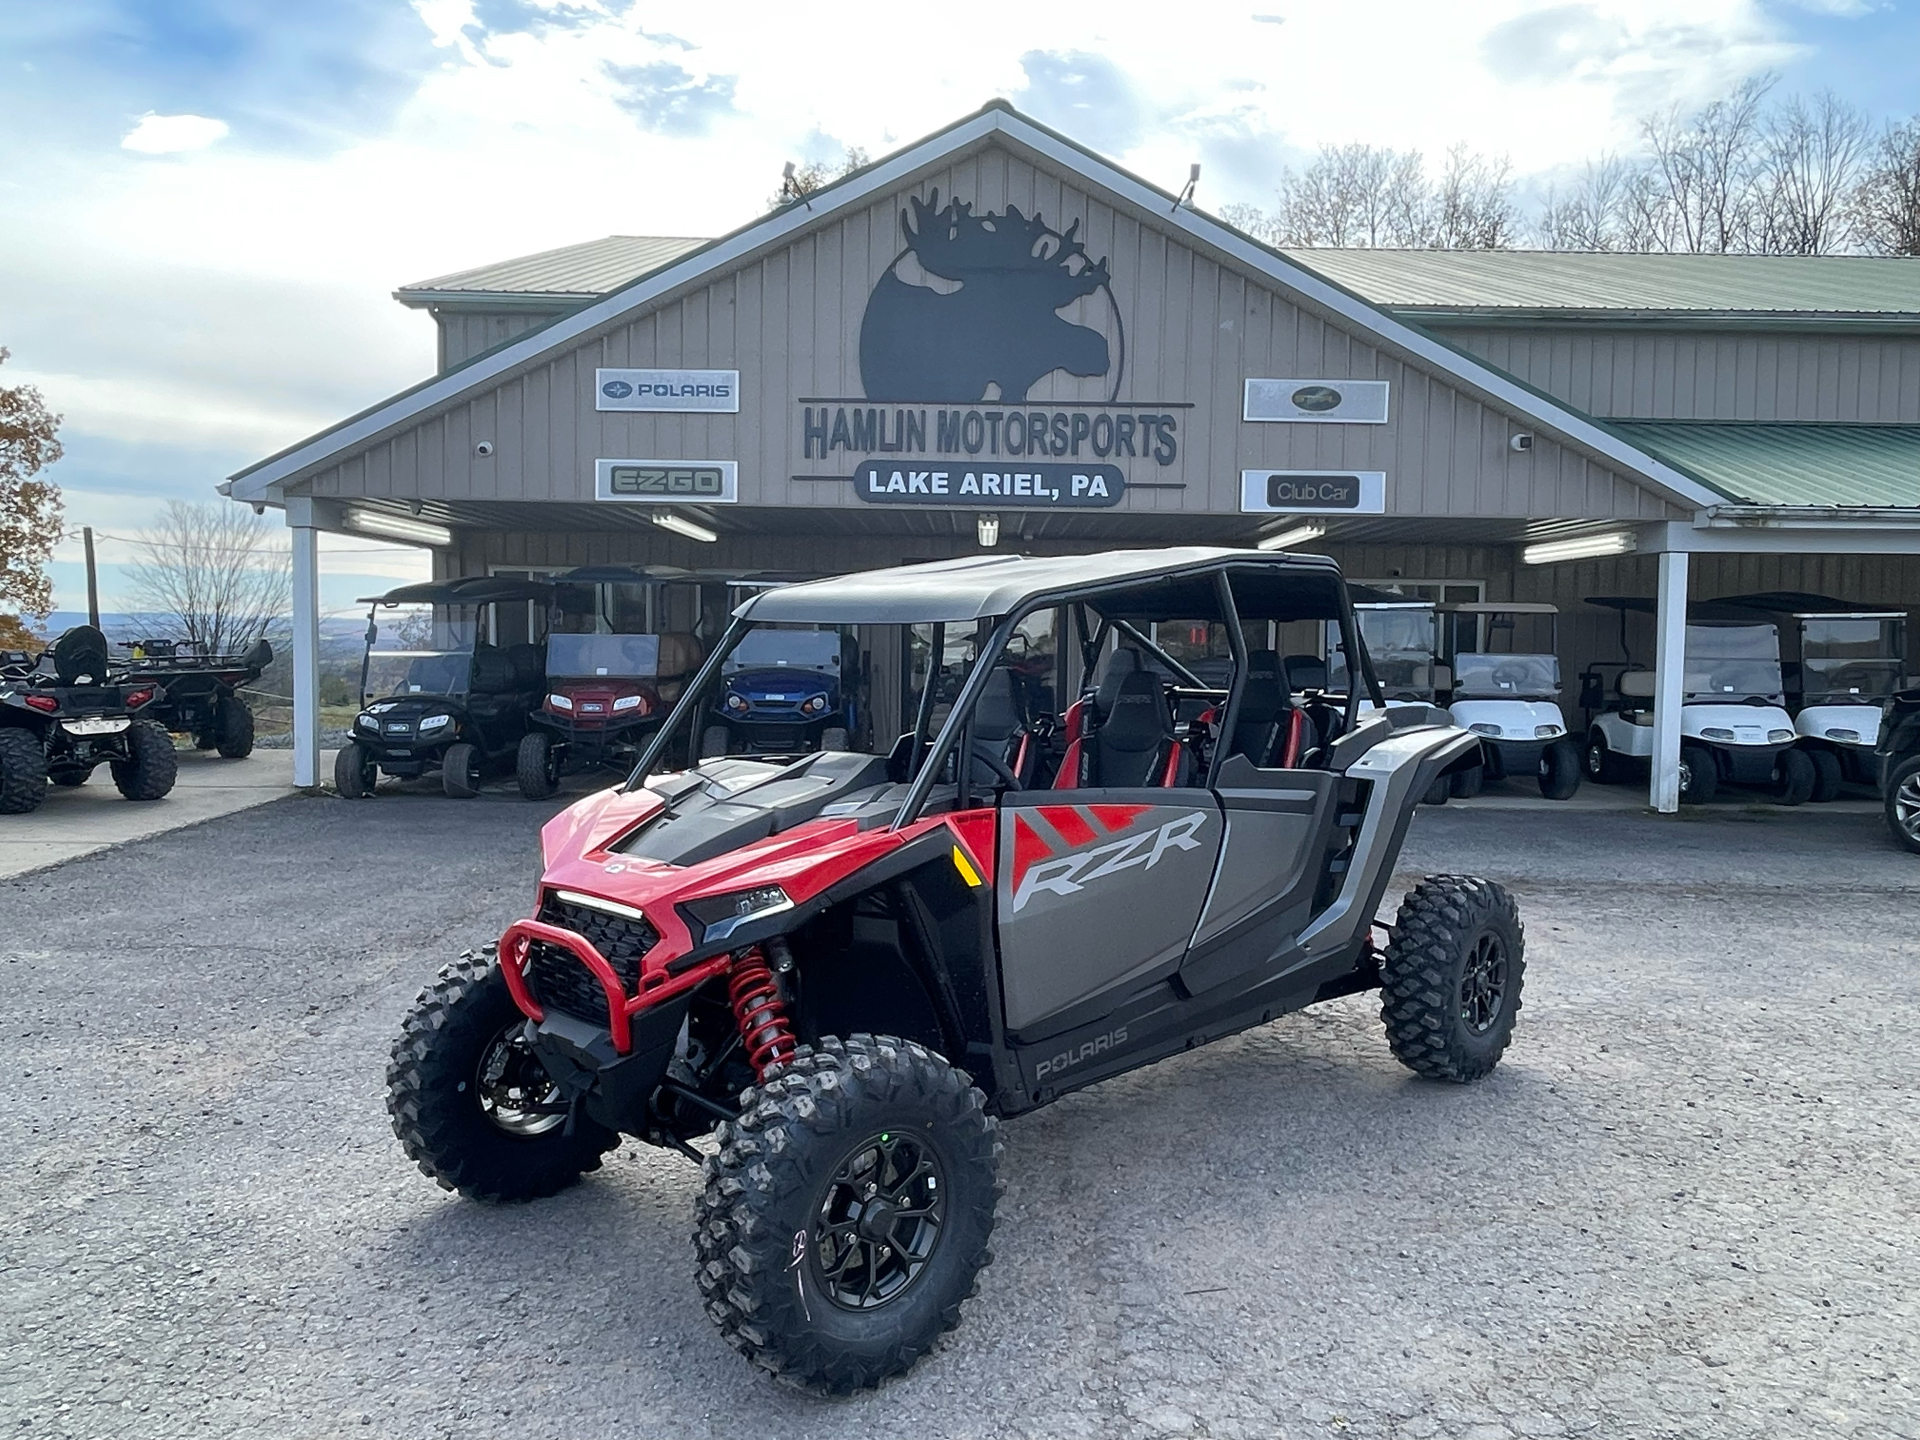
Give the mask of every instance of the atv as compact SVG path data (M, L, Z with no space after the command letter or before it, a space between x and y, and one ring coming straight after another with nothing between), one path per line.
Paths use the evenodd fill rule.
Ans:
M499 648L485 640L491 606L547 606L553 587L537 580L470 577L457 580L410 585L361 602L370 606L360 686L362 709L353 722L352 738L336 755L335 784L339 795L352 799L374 796L380 774L409 779L439 771L444 792L450 798L473 798L487 770L512 767L530 715L541 702L546 664L541 646L527 642ZM377 612L401 606L414 607L390 624L385 645Z
M798 754L817 750L846 751L856 727L857 652L842 633L810 627L755 629L726 661L723 688L707 718L701 741L702 757L716 757L733 753Z
M1797 806L1810 798L1816 779L1812 760L1798 745L1793 719L1784 708L1785 695L1777 629L1751 611L1704 602L1689 607L1684 634L1679 800L1691 804L1708 803L1726 782L1762 788L1778 805ZM1595 663L1582 673L1581 705L1591 713L1586 750L1587 777L1603 784L1623 783L1652 756L1654 671L1636 667L1631 660ZM1620 614L1622 650L1627 653L1626 614L1655 614L1655 602L1637 597L1588 597L1587 603L1616 610ZM1614 697L1606 696L1608 671L1614 671Z
M1894 838L1910 850L1920 854L1920 689L1907 689L1890 697L1880 730L1876 754L1881 770L1881 790L1887 824Z
M174 733L192 736L196 750L215 750L224 758L243 759L253 750L255 734L254 715L238 689L261 675L273 661L273 647L262 637L241 653L215 655L193 642L150 638L120 643L132 653L123 663L128 679L136 683L149 682L162 688L163 697L147 706L147 716Z
M1561 692L1557 645L1557 609L1552 604L1504 601L1451 603L1441 606L1442 634L1449 640L1446 671L1452 676L1448 708L1455 721L1482 737L1482 766L1455 775L1452 792L1458 799L1478 795L1485 781L1530 775L1546 799L1567 800L1577 793L1582 773L1581 748L1572 740L1557 702Z
M1407 894L1390 929L1375 922L1417 798L1454 766L1476 761L1479 740L1432 706L1385 706L1332 560L1200 547L1045 558L974 556L789 586L749 599L624 784L585 798L547 823L535 913L442 970L404 1022L387 1072L389 1113L403 1149L439 1185L481 1201L522 1201L562 1191L629 1135L699 1162L705 1179L694 1222L695 1280L723 1339L759 1367L808 1387L845 1392L905 1371L957 1322L988 1258L999 1184L998 1121L1317 1002L1379 988L1391 1052L1418 1075L1464 1083L1490 1073L1512 1037L1525 967L1521 919L1507 891L1480 878L1434 875ZM916 626L939 657L950 629L980 640L937 731L938 668L926 665L911 727L884 751L713 757L670 771L661 761L691 752L735 655L769 627L800 625L897 655ZM1245 648L1249 626L1334 621L1366 682L1340 698L1338 734L1319 746L1270 651ZM1027 713L1008 641L1028 615L1066 608L1089 684L1062 716ZM1150 638L1157 620L1219 623L1234 661L1225 685L1207 687ZM1057 759L1031 742L1047 721L1065 739Z
M100 630L85 624L67 631L36 664L21 663L26 658L13 654L0 674L0 813L29 813L45 799L48 782L69 787L83 785L97 766L106 762L123 797L138 801L158 800L172 791L178 764L168 731L144 712L164 700L165 692L158 684L110 673L108 643Z
M1875 750L1883 708L1900 685L1906 664L1906 612L1799 592L1766 592L1719 599L1713 604L1754 610L1778 622L1790 644L1790 661L1785 667L1787 695L1801 747L1814 765L1815 780L1809 799L1824 803L1838 798L1844 783L1875 786L1881 773Z

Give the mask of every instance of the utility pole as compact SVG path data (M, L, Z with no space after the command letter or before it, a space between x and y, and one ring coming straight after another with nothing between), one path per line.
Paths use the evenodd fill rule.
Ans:
M98 630L100 623L96 564L93 531L91 526L83 527L83 538L86 571L88 623Z

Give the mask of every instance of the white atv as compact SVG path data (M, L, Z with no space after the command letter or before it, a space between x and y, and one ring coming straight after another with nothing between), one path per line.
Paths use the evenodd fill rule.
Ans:
M1836 800L1844 783L1877 786L1880 768L1875 751L1886 701L1901 685L1906 656L1905 612L1797 592L1767 592L1714 602L1763 612L1777 619L1789 644L1788 695L1800 741L1814 768L1813 802Z
M1750 614L1709 605L1690 608L1684 643L1680 770L1681 801L1692 804L1710 802L1723 782L1763 788L1777 804L1798 805L1810 798L1815 776L1812 760L1796 743L1794 721L1785 709L1777 629ZM1587 777L1601 783L1621 783L1644 771L1638 761L1652 761L1654 672L1621 662L1611 706L1594 715L1589 728L1586 759ZM1583 673L1582 706L1597 710L1602 703L1601 671L1615 666L1603 662ZM1625 612L1653 613L1654 602L1636 597L1589 597L1589 603L1616 609Z
M1518 602L1472 602L1441 606L1441 633L1452 653L1450 712L1455 722L1481 737L1481 766L1452 776L1452 795L1464 799L1479 793L1485 781L1532 775L1545 799L1565 800L1577 793L1583 760L1557 702L1561 690L1557 647L1557 608L1550 604Z

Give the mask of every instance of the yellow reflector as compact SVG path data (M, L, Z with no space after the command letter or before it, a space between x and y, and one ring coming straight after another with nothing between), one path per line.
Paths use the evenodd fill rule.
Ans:
M953 861L957 870L965 882L971 887L979 888L984 882L960 847L956 845L952 851Z

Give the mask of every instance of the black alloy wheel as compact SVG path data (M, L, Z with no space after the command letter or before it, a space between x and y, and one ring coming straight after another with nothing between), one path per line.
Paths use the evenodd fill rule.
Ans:
M485 1117L498 1128L513 1136L530 1137L542 1135L564 1124L566 1113L559 1089L526 1040L524 1017L516 1015L483 1051L474 1078L475 1097Z
M944 1224L947 1188L937 1152L924 1138L900 1132L882 1132L857 1145L835 1172L822 1193L809 1248L814 1277L824 1295L841 1308L867 1311L895 1300L921 1275L938 1245Z
M1506 950L1498 934L1486 931L1475 941L1463 968L1459 993L1461 1020L1473 1035L1484 1035L1493 1029L1503 1013L1507 985L1508 967Z
M1896 840L1909 850L1920 853L1920 757L1915 757L1895 766L1887 777L1884 806L1886 822Z

